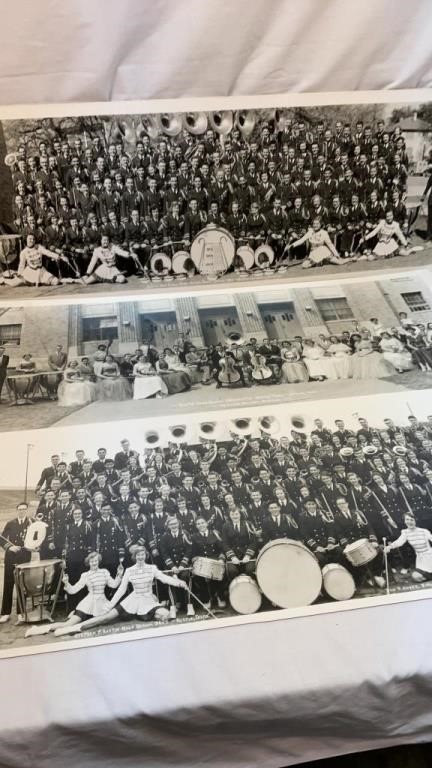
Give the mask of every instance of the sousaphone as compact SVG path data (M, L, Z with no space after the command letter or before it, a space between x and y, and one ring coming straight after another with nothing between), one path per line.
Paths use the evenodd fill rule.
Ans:
M183 124L183 128L193 135L201 135L205 133L208 127L208 118L205 112L188 112L183 114L182 119Z
M258 423L261 430L271 435L272 435L280 431L280 426L279 422L275 417L270 415L271 416L263 416L258 419Z
M155 140L160 133L158 120L156 115L143 115L140 121L137 126L136 131L136 135L138 140L142 140L144 135L148 135L150 139Z
M178 135L182 130L182 119L180 114L176 113L162 113L156 116L157 123L160 132L169 137L174 137Z
M240 131L244 138L248 138L253 132L255 128L256 122L256 116L254 110L240 110L236 112L235 121L235 125Z
M233 127L234 122L233 113L229 110L224 111L217 111L209 113L209 124L212 129L217 133L221 135L226 135L230 133Z

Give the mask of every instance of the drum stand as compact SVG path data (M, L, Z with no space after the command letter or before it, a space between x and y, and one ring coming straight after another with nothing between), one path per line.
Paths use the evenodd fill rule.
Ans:
M39 593L35 595L28 595L25 584L24 575L20 570L15 568L14 575L15 588L17 596L18 612L23 618L23 623L36 623L46 621L53 623L53 615L58 601L64 569L62 564L60 571L56 588L51 595L47 590L46 569L43 570L42 582ZM36 552L32 552L31 561L35 562L40 561L40 555ZM31 598L31 609L28 611L28 599ZM36 603L35 597L39 601Z

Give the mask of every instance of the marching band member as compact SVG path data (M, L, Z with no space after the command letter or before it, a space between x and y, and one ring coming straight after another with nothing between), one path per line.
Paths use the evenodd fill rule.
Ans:
M15 584L14 577L14 570L16 565L29 562L31 558L31 552L23 547L27 530L33 521L28 514L28 503L22 502L16 505L17 516L7 521L0 536L0 544L5 551L2 604L0 618L0 623L5 623L9 621L12 610L13 593Z

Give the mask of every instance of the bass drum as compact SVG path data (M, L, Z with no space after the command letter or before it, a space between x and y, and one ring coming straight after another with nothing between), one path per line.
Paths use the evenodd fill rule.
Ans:
M259 588L253 578L245 574L241 574L230 583L229 590L229 599L231 607L238 613L245 615L257 612L261 606L262 598Z
M269 245L263 244L256 249L254 255L254 259L256 266L260 269L264 270L269 268L273 263L275 257L273 248Z
M178 251L173 255L172 262L172 269L175 275L185 275L192 276L195 272L195 266L188 251Z
M266 597L275 605L282 608L292 608L310 605L318 598L322 587L322 573L317 559L311 551L298 541L287 539L278 539L265 545L258 555L256 566L256 577L260 588Z
M331 563L324 566L322 570L324 589L328 596L337 601L344 600L348 600L352 598L356 589L354 580L350 572L343 566L337 563Z
M235 265L240 269L248 271L252 269L255 263L254 251L249 245L238 246L236 253Z
M220 227L213 227L209 226L200 231L192 243L190 256L198 272L209 277L217 277L223 274L230 268L233 263L235 254L235 241L233 237L227 230Z

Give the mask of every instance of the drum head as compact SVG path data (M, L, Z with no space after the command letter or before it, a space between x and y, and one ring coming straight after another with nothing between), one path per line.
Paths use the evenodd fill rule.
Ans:
M255 581L251 578L244 575L240 575L231 582L229 589L229 598L232 608L238 613L246 615L254 613L258 611L261 605L262 599L259 589Z
M195 267L190 255L187 251L179 251L174 254L172 261L172 269L175 274L185 274L183 275L192 274L195 272Z
M255 262L254 253L253 249L250 246L245 245L237 247L236 255L240 260L244 269L248 270L252 268Z
M350 572L340 564L328 564L323 569L323 582L326 593L334 600L348 600L352 598L355 592L355 582Z
M261 269L265 269L271 266L274 260L274 252L271 246L267 245L260 245L255 251L254 256L255 264Z
M282 539L271 542L262 549L257 560L256 575L259 586L267 598L276 605L282 608L293 608L309 605L315 601L320 593L322 585L322 574L317 560L311 551L297 542L286 539Z
M235 241L231 234L226 230L222 228L212 227L208 227L200 231L192 243L190 256L198 272L209 277L224 274L231 266L233 262L235 253Z
M166 254L162 252L156 252L152 257L150 263L151 272L157 275L163 274L171 269L171 261L170 257Z

